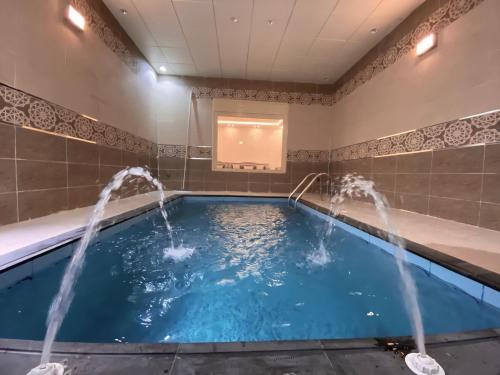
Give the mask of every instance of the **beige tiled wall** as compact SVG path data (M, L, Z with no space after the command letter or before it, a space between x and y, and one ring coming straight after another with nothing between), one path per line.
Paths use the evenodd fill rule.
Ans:
M435 151L334 162L333 167L334 176L339 177L346 173L356 173L373 180L376 188L386 196L391 206L401 209L443 218L500 231L500 144L490 144Z
M157 168L156 156L102 146L81 141L44 133L0 122L0 225L26 220L50 214L58 211L96 204L100 190L107 184L113 175L125 166L149 166L154 173ZM124 188L117 193L123 197L148 190L144 183L138 182Z
M156 111L155 102L159 94L156 90L156 75L151 67L144 61L139 61L135 71L125 64L100 38L89 26L84 32L75 31L64 19L64 10L69 1L55 0L32 1L2 0L0 6L0 83L10 86L77 112L91 116L116 127L152 141L156 141Z
M451 120L482 112L500 108L500 63L500 24L497 19L500 12L500 2L496 0L486 0L438 33L438 47L423 56L417 58L414 49L332 106L331 127L333 149L356 143Z

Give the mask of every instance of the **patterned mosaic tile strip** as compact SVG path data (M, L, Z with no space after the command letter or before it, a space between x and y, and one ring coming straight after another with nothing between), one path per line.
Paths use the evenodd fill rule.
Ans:
M337 161L357 159L369 157L428 150L436 150L440 149L486 143L496 143L500 142L500 110L494 112L481 115L474 117L446 122L411 131L406 133L368 141L332 150L332 159Z
M109 48L127 65L134 71L137 71L138 57L134 55L121 39L103 19L95 9L90 5L88 0L70 0L71 4L83 15L90 27L106 45Z
M188 147L189 153L189 157L192 158L204 158L211 159L212 157L212 147L210 146L200 147L202 146L190 146Z
M334 93L333 104L336 103L362 85L387 68L409 52L413 50L420 39L431 32L438 32L470 11L484 0L450 0L434 12L423 22L418 25L414 30L403 37L394 45L379 55L366 65L359 70L352 78L345 83Z
M288 150L287 155L287 160L291 162L329 162L329 150Z
M159 157L168 157L185 158L186 154L186 148L184 145L166 144L159 144L158 147Z
M287 155L287 160L293 162L328 162L329 158L329 150L288 150ZM184 158L186 154L185 152L186 148L184 145L162 144L158 145L160 157L169 157ZM212 147L189 146L189 158L205 158L209 159L212 158Z
M135 152L140 152L155 155L157 147L155 143L99 121L93 121L73 111L1 84L0 85L0 121L14 125L27 126L63 135L80 138L86 140L93 141L99 144Z
M193 93L196 98L208 98L212 99L217 98L227 98L243 100L250 100L296 104L309 105L316 104L329 106L333 105L333 95L317 93L297 92L274 91L268 90L249 90L224 88L197 87L193 87Z

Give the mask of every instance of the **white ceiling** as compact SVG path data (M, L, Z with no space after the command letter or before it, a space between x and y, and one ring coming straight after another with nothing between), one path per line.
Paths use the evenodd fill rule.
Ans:
M319 83L332 83L337 79L425 0L104 0L106 5L160 75L159 66L167 67L167 74L212 77ZM369 32L374 28L378 29L375 35ZM120 9L127 9L127 15L122 14ZM238 23L232 22L232 17L237 17Z

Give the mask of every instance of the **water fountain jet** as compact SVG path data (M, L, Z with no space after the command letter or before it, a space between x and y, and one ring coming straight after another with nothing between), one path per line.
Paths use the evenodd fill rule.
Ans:
M28 375L62 375L64 372L64 366L59 363L49 363L52 346L58 331L68 311L74 295L74 285L82 270L84 260L85 252L90 242L98 231L100 222L103 216L105 207L110 200L112 193L118 190L129 177L141 177L158 190L160 196L159 201L160 211L165 221L167 229L170 235L170 244L171 250L175 250L172 229L168 221L167 214L163 205L165 197L162 184L146 170L140 167L135 167L122 170L115 174L110 182L101 192L98 201L91 214L85 231L65 271L60 288L51 305L47 320L47 329L42 352L40 365L31 370Z
M411 371L419 375L444 375L444 371L440 365L431 357L426 354L424 338L424 332L422 318L418 301L416 285L406 265L406 257L404 249L404 241L399 235L395 229L389 218L388 211L388 204L384 196L374 189L374 182L366 180L361 176L348 174L341 179L340 191L331 198L330 212L335 216L340 215L341 205L347 196L350 198L362 196L367 197L371 197L375 205L376 210L386 229L389 242L395 245L395 255L397 266L403 285L404 298L406 306L411 318L413 334L417 347L418 353L411 353L406 356L405 361ZM331 233L331 224L328 232Z

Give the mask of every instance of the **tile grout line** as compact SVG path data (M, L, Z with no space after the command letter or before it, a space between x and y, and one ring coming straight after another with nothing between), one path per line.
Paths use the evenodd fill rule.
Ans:
M486 146L487 145L483 145L483 153L482 168L481 183L479 199L479 208L478 213L477 224L478 228L480 226L481 218L481 211L483 203L483 199L482 201L483 195L484 184L485 168Z
M431 178L433 167L434 152L433 150L429 153L431 153L429 172L428 190L427 197L427 204L426 215L430 216L430 199L432 195L431 192L432 186L432 182L431 184L432 178Z
M67 139L64 140L65 144L65 155L66 175L66 206L68 210L69 208L69 172L68 153L68 144Z
M18 175L17 154L17 128L13 127L14 133L14 158L15 174L16 194L16 219L18 223L19 221L20 216L19 213L19 196Z
M334 369L334 367L332 362L326 352L324 348L324 346L325 345L321 344L322 348L322 352L323 354L326 358L332 369Z
M168 374L172 374L173 373L174 365L175 367L175 362L177 358L180 346L180 344L178 344L174 356L172 363L169 369Z

